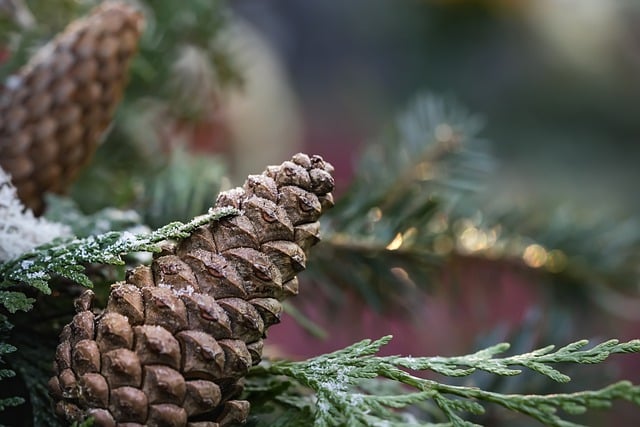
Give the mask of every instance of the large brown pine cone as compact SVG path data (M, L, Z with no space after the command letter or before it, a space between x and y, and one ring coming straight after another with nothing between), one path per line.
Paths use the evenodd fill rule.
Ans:
M94 10L89 16L72 23L52 41L39 50L19 72L8 79L0 92L0 166L9 173L23 203L39 214L43 208L43 196L45 192L63 193L81 169L91 158L121 99L130 62L137 49L142 25L142 15L131 7L121 2L105 2Z
M266 328L278 322L282 308L279 301L298 292L297 273L305 268L307 250L319 240L319 217L326 208L332 206L333 168L319 157L299 154L281 165L269 167L263 174L250 176L243 187L223 193L217 198L216 207L233 206L241 211L240 215L203 226L153 260L151 266L140 266L130 272L125 282L113 284L106 308L98 314L91 308L92 292L88 291L76 301L77 314L63 330L54 365L56 374L50 381L50 389L56 403L56 412L71 422L94 416L96 426L225 426L245 422L249 408L249 402L236 399L242 389L242 380L251 366L260 362Z

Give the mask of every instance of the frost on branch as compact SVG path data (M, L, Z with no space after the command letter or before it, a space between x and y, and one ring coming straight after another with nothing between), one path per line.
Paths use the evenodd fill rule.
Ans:
M16 189L11 182L10 177L4 170L0 168L0 261L6 261L16 257L40 245L48 243L56 238L69 235L70 229L64 225L47 221L46 219L35 217L32 211L25 208L22 202L18 199Z
M166 240L184 238L201 225L223 218L237 214L237 209L224 207L210 210L207 214L197 217L186 223L175 222L148 233L134 234L128 231L120 232L109 232L84 238L68 238L24 252L20 256L0 265L0 288L21 283L25 283L47 294L51 292L47 282L54 276L58 276L71 280L88 287L92 287L92 283L84 272L84 264L95 263L118 265L125 264L121 256L137 252L160 252L160 243ZM0 293L0 304L4 304L3 297L4 293Z
M614 400L626 400L640 406L640 387L623 380L598 390L540 395L505 394L488 391L472 386L449 385L414 375L412 371L430 371L453 377L467 376L478 370L501 376L514 376L523 372L513 366L528 368L557 382L568 382L570 378L556 369L552 364L592 364L602 362L613 354L640 352L640 340L625 342L610 340L589 348L585 339L557 349L549 346L523 354L505 357L497 357L510 346L502 343L469 355L456 357L420 357L376 356L380 348L391 340L390 335L375 341L365 340L344 349L301 362L279 361L254 368L247 384L250 399L269 402L261 407L256 406L258 415L281 413L291 417L286 426L293 427L307 425L309 416L314 418L314 426L379 426L446 425L457 427L480 426L465 419L471 416L484 414L486 404L496 404L508 410L522 414L550 426L575 427L581 426L564 419L566 415L582 414L590 409L609 408ZM406 410L415 404L422 405L429 420L448 424L421 424L414 417L415 411ZM269 425L258 422L257 427Z

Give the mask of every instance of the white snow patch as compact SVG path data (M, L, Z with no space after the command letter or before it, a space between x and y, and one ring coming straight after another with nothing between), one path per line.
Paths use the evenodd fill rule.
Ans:
M65 225L48 221L43 218L36 218L32 211L26 208L18 198L16 189L11 182L10 176L0 167L0 261L6 261L17 257L37 246L47 243L58 237L66 236L71 234L70 228ZM30 265L23 265L27 269Z

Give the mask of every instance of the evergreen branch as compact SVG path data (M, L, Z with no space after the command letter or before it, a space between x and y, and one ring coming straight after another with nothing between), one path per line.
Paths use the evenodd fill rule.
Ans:
M589 409L609 409L613 401L623 399L640 406L640 386L634 385L628 381L621 381L597 390L562 394L538 395L524 395L495 393L471 387L451 386L434 383L433 388L438 390L439 397L435 400L444 412L456 410L459 406L459 400L448 399L444 394L452 394L463 398L480 400L497 404L509 410L529 416L549 426L566 427L579 427L583 425L565 420L557 414L559 409L571 415L583 414ZM462 425L452 420L452 426L459 426L474 425L463 421Z
M74 281L88 287L93 286L85 273L82 264L91 263L99 263L120 265L124 264L122 256L129 253L145 251L156 252L160 250L158 243L170 239L178 239L186 237L196 228L207 223L232 215L236 214L237 210L230 208L222 208L213 210L186 223L174 222L149 233L143 234L134 234L130 232L108 232L100 235L63 241L57 241L40 247L26 253L0 266L0 276L3 280L0 288L4 288L24 282L46 294L50 293L48 282L54 274Z
M202 153L192 154L181 148L176 148L172 152L165 165L155 173L145 178L144 186L146 198L141 204L141 211L144 219L144 223L152 227L160 226L171 221L185 221L205 211L208 207L212 198L223 189L225 168L219 158L203 155Z
M12 314L18 311L29 311L32 307L35 299L28 297L22 292L0 290L0 305L4 306Z
M12 327L12 326L4 315L0 314L0 364L5 364L4 356L14 353L17 349L16 347L5 342L4 343L5 336ZM4 411L6 408L16 406L24 403L24 399L20 397L13 396L7 397L0 398L0 412ZM0 380L13 377L16 375L15 371L8 369L0 369Z
M498 207L494 199L484 203L473 197L475 189L481 187L493 162L485 143L478 135L482 125L478 119L450 101L427 95L419 97L399 116L391 130L365 152L352 185L340 202L325 219L325 240L313 256L318 259L310 265L310 270L318 275L339 301L342 294L336 287L355 289L369 305L378 310L406 306L416 287L427 287L436 280L436 272L452 257L485 257L493 261L522 264L546 273L550 282L577 283L598 288L596 298L582 286L571 288L572 301L578 296L589 296L598 305L618 315L638 317L632 301L621 309L620 298L610 292L607 283L615 283L617 289L631 289L638 277L636 269L640 255L640 226L636 219L618 222L611 228L611 217L587 218L565 207L543 215L532 215L531 208L518 214L511 205ZM567 286L556 286L553 291L566 292Z
M482 124L480 120L453 102L429 94L418 97L397 120L389 134L378 143L371 145L363 155L358 169L359 173L348 192L330 215L339 225L338 231L353 237L379 237L388 242L400 231L406 230L405 224L416 224L415 220L423 217L443 202L450 204L456 201L454 193L460 196L473 192L494 163L487 151L485 142L478 137Z
M453 102L430 95L424 95L417 98L397 120L388 134L364 153L352 185L339 204L328 214L324 243L314 255L321 259L311 264L313 270L326 277L325 283L356 287L369 304L381 310L380 300L389 300L389 289L413 291L414 285L428 285L433 277L433 267L441 264L442 250L433 250L442 231L437 226L439 217L448 214L460 200L473 194L483 182L493 163L484 142L478 135L482 125L480 120ZM363 279L361 284L352 281L354 268L360 272L357 276ZM406 271L408 275L397 275L398 269ZM402 291L390 297L402 298Z
M8 397L10 398L6 398L0 399L0 412L5 410L7 408L16 406L20 405L24 403L24 399L19 397Z
M13 341L19 349L18 354L10 359L10 363L24 383L28 392L28 400L32 409L31 414L33 426L61 427L65 425L55 414L47 385L48 380L51 374L51 362L55 357L56 340L46 334L37 334L33 332L26 334L22 334L18 326L18 333L13 335Z
M466 356L452 357L408 357L375 355L392 337L387 336L375 341L364 340L344 349L300 362L280 361L254 368L253 375L277 375L286 377L313 391L316 397L314 418L316 426L371 426L434 425L407 421L406 414L396 411L421 402L433 400L451 426L477 426L462 418L461 413L479 415L485 412L483 403L493 403L528 416L548 425L562 427L574 427L579 425L565 420L558 413L559 409L569 414L581 414L590 409L609 408L613 400L624 399L640 405L640 387L625 381L619 382L598 390L563 394L533 395L503 394L484 390L474 387L449 385L416 376L406 371L432 371L448 376L463 376L481 370L497 375L506 376L518 375L522 371L511 366L523 366L559 382L566 382L571 379L550 364L567 363L591 364L602 362L612 354L640 352L640 339L622 343L613 339L585 350L588 341L584 340L569 344L554 351L554 346L549 346L526 353L502 358L495 357L509 348L508 344L502 343ZM363 381L384 378L413 388L417 391L392 394L363 391ZM300 396L300 391L292 387L278 390L286 395L285 401L295 401L296 393ZM249 392L256 391L249 386Z

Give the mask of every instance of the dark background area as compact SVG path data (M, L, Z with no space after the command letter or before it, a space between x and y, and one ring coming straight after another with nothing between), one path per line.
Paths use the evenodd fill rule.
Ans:
M237 14L251 22L276 48L283 59L302 109L306 144L324 152L353 157L354 150L373 138L417 92L430 91L451 96L486 118L485 136L491 141L500 164L491 189L498 198L506 198L511 203L570 202L586 209L626 215L640 211L640 199L635 194L640 171L636 165L640 157L638 116L640 61L637 26L639 9L628 2L570 1L482 1L352 0L347 2L238 0L231 3Z

